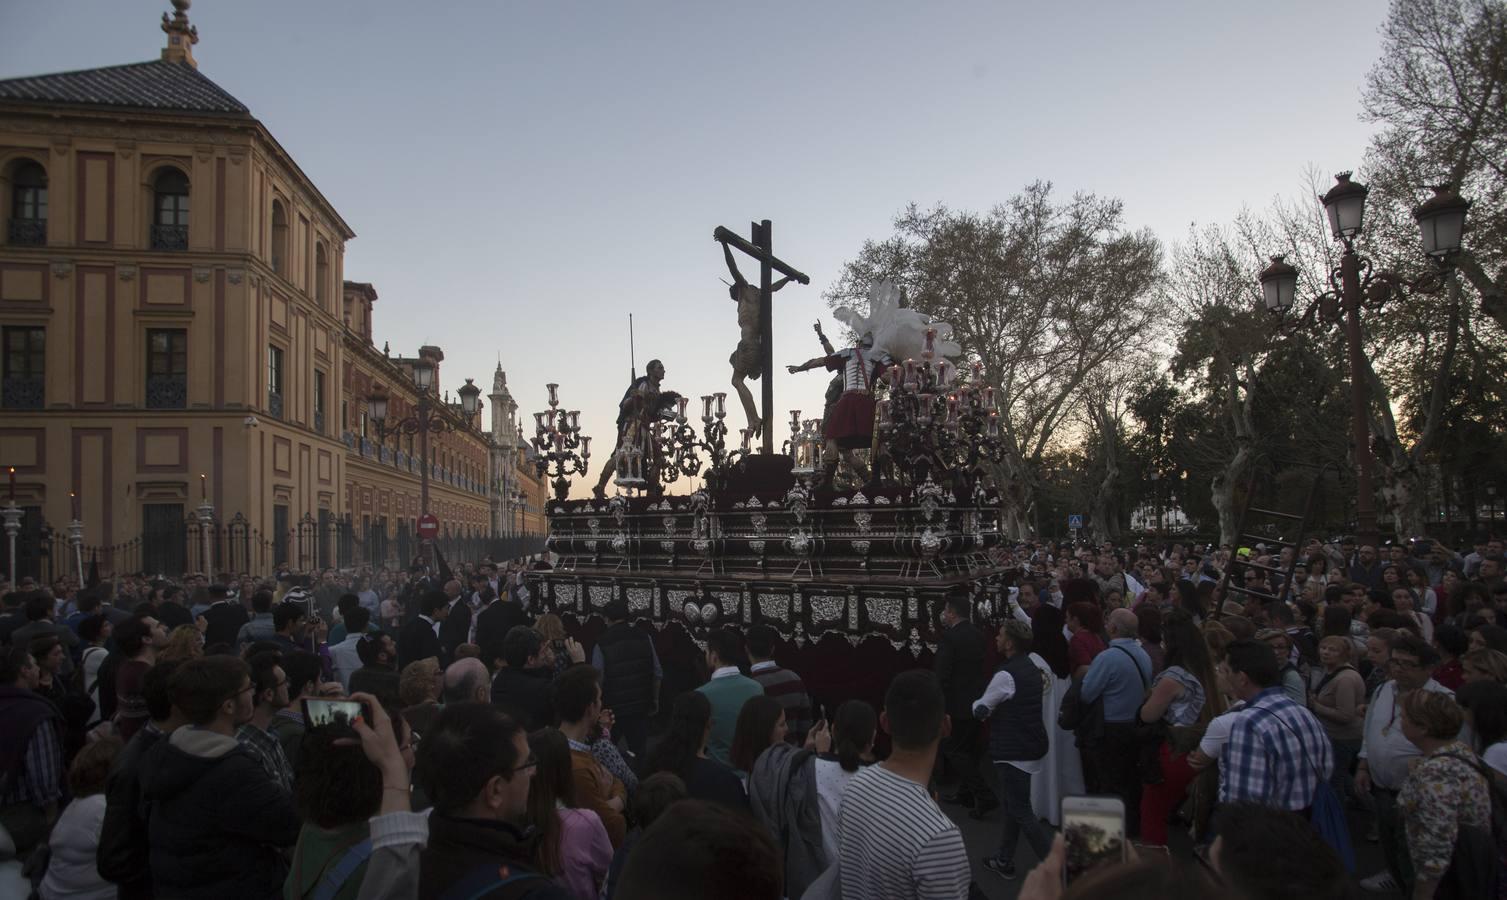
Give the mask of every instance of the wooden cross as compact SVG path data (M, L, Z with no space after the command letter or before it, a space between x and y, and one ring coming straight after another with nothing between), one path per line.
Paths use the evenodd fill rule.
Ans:
M774 256L772 250L772 225L770 220L751 223L751 240L745 240L726 228L719 225L714 231L714 239L760 261L760 334L763 377L761 402L762 440L762 454L773 454L773 381L772 272L776 271L801 285L809 285L810 278Z

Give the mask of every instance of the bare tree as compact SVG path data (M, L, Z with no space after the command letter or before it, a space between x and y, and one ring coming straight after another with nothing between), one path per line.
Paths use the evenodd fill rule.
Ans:
M1382 28L1383 54L1368 76L1363 98L1366 117L1386 126L1374 140L1365 165L1379 214L1387 204L1402 213L1422 198L1418 194L1425 183L1449 183L1474 201L1469 239L1458 261L1460 271L1481 297L1481 310L1507 329L1507 165L1507 4L1499 0L1393 0L1388 19ZM1392 218L1410 227L1403 214ZM1408 243L1416 247L1416 231Z
M1039 181L983 215L940 207L923 212L913 204L894 220L895 235L883 241L868 241L825 295L831 305L863 306L871 283L890 278L906 291L911 306L951 324L967 356L982 363L984 379L999 391L1001 429L1007 452L1003 464L1002 503L1008 529L1015 537L1027 536L1042 457L1081 401L1084 379L1129 346L1149 340L1160 319L1155 314L1161 252L1150 230L1125 231L1120 201L1080 193L1064 203L1053 203L1051 184Z

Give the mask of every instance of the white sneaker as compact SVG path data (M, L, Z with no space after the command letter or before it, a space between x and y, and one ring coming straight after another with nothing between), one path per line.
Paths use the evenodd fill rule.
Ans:
M1376 874L1360 881L1362 889L1372 892L1385 893L1397 892L1399 888L1397 883L1388 870L1382 870Z

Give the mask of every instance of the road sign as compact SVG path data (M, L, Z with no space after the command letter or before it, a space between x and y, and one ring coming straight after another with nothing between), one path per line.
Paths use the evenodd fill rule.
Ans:
M1081 530L1084 526L1084 517L1080 514L1070 514L1068 518L1068 525L1070 529Z
M426 513L419 518L417 524L417 533L420 538L426 540L431 540L438 536L439 530L439 520L435 515Z

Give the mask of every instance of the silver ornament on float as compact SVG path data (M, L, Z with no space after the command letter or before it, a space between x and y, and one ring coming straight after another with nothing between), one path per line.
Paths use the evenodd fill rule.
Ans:
M702 620L705 624L710 625L714 623L719 616L720 611L717 605L709 602L702 606L700 612Z
M701 618L701 609L694 601L685 603L683 612L684 617L691 625L698 624Z

